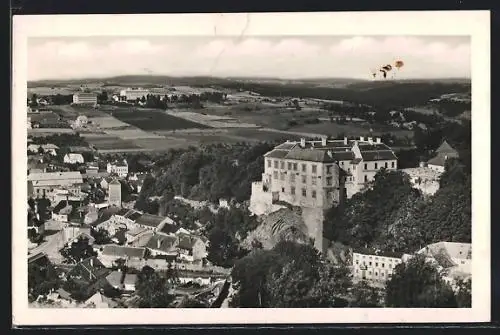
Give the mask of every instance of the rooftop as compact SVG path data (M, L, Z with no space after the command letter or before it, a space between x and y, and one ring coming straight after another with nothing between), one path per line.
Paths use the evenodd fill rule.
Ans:
M177 241L177 237L175 237L159 233L154 235L153 235L146 245L145 247L148 248L155 250L163 251L164 252L171 253L176 251L175 246L175 245Z
M46 181L59 180L74 179L83 182L81 173L77 171L70 171L68 172L53 172L37 173L33 173L28 176L28 180L33 181Z
M144 256L145 250L144 248L131 247L115 245L106 245L103 249L102 254L108 256L120 256L134 258L141 258Z
M437 150L436 148L436 153L441 153L446 154L450 153L455 154L458 152L445 140L440 146Z
M371 248L357 248L353 250L353 253L356 253L366 255L378 256L401 259L400 258L405 254L403 252L399 252L389 251L379 250Z
M138 224L147 226L155 228L159 226L166 218L166 217L159 216L145 213L136 219L135 222Z

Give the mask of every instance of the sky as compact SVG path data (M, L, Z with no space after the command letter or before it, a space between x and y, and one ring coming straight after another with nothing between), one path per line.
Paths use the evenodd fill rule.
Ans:
M168 75L172 76L267 77L290 79L311 78L347 78L372 79L372 72L387 64L394 64L396 60L403 60L404 66L393 74L400 79L470 77L471 65L470 37L466 36L338 36L234 37L155 37L85 37L29 38L28 43L28 80L55 79L72 79L140 74Z

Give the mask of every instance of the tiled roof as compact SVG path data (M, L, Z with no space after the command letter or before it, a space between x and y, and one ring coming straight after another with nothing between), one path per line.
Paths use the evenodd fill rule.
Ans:
M125 285L130 284L135 284L137 280L137 274L134 274L128 273L125 275L124 282Z
M436 148L436 153L455 153L456 155L457 151L450 145L449 145L447 141L444 141L440 146L437 150Z
M400 259L404 254L403 252L396 252L390 251L378 250L371 248L357 248L352 251L355 253L366 255L379 256L385 257L396 258Z
M109 270L105 268L103 264L95 257L90 257L78 263L68 274L68 276L73 277L80 277L86 281L94 281L101 278L105 277L109 272Z
M115 287L120 285L121 283L122 276L122 272L118 271L112 271L106 278L106 279L109 283L110 284Z
M164 252L176 252L175 245L177 241L177 237L161 234L154 234L148 242L145 247L150 249L163 251ZM158 247L158 243L160 244Z
M143 225L155 228L158 227L161 222L165 220L165 217L158 216L146 213L141 216L134 221L138 224Z
M28 180L35 181L46 181L61 180L72 179L77 180L81 182L83 182L81 173L77 171L71 171L69 172L53 172L39 173L35 173L28 175Z
M131 236L136 236L144 232L148 231L148 229L139 227L132 229L127 231L127 234Z
M179 236L179 240L178 247L181 249L188 250L192 250L194 246L197 241L197 239L198 238L187 235L181 235L183 236Z
M275 158L284 158L287 156L288 152L289 151L275 149L265 154L264 157Z
M394 152L387 150L383 150L385 151L361 151L361 156L362 154L363 161L369 161L388 160L396 160L397 158L394 153Z
M131 258L143 258L145 252L144 248L129 247L125 246L113 245L106 245L103 249L102 254L108 256L128 257Z
M168 234L172 234L177 232L180 228L180 227L174 224L168 224L168 223L162 228L161 232Z
M286 155L286 159L300 160L318 162L334 162L335 159L332 153L326 150L302 149L293 149Z
M339 161L343 161L352 160L355 158L354 153L351 151L346 151L340 152L340 151L338 152L334 152L334 158Z
M440 166L444 167L445 165L446 159L444 155L439 154L439 155L436 156L427 161L427 164L430 165Z

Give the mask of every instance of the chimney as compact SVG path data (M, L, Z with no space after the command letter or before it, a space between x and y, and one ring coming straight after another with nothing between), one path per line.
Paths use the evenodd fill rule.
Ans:
M347 145L348 143L348 138L346 137L344 137L344 145Z
M364 138L362 135L360 138L360 142L364 142Z
M379 144L381 143L381 138L377 137L376 139L376 143Z
M371 144L373 144L373 138L372 137L368 137L368 142Z
M301 138L300 141L300 145L301 147L305 147L305 138Z
M327 139L328 138L324 137L322 139L322 146L326 146L327 144Z

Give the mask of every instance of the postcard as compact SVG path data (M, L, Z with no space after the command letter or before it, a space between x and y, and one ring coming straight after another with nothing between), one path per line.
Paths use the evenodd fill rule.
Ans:
M489 11L426 11L420 12L374 12L14 16L13 35L12 179L13 219L13 324L18 325L155 325L232 324L477 322L490 320L490 169L490 40Z

